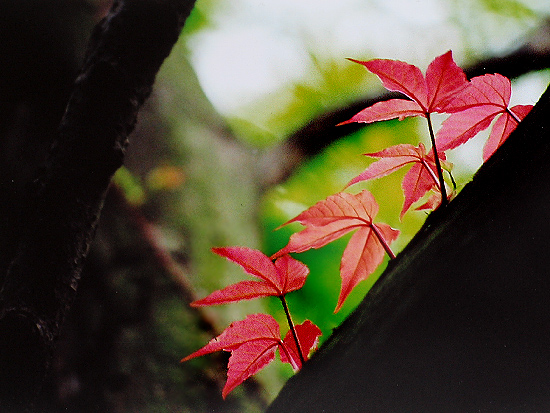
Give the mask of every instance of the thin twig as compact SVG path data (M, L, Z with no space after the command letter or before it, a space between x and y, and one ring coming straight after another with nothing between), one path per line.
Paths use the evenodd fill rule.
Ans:
M441 195L441 206L446 206L448 202L444 179L442 169L437 150L435 140L435 136L431 120L430 113L426 113L426 117L431 141L434 154L434 157L437 171L439 180Z
M298 338L293 321L292 321L291 317L286 300L284 295L283 295L279 297L283 306L287 319L289 327L295 341L299 357L302 364L303 366L305 363L305 359Z
M508 108L506 108L507 113L519 124L521 121L517 115L511 110Z
M379 241L390 258L391 259L395 259L396 257L395 253L393 252L375 224L371 225L372 230Z

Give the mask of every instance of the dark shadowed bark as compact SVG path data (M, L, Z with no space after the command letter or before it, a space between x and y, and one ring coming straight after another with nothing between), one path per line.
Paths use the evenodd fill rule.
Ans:
M16 211L10 222L3 222L4 234L13 234L10 255L3 251L0 332L0 367L1 371L0 402L4 409L25 407L36 396L49 365L56 337L75 296L83 262L89 247L111 177L122 163L127 137L134 127L138 110L149 94L157 72L178 37L194 1L172 1L129 0L115 2L110 13L94 30L83 68L76 82L64 116L46 162L36 179L20 184L24 194L3 201L2 209L9 210L8 202L13 201L11 208Z
M390 265L360 305L304 368L289 381L270 408L271 412L434 411L547 411L550 407L550 348L548 344L550 329L550 286L549 267L550 200L548 159L550 155L550 90L547 90L532 112L449 206L432 214L418 234Z

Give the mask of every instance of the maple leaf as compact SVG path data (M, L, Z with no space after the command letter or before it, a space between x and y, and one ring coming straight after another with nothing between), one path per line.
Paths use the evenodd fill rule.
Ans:
M222 350L232 352L229 360L227 380L222 392L223 398L245 380L263 368L275 358L275 352L279 346L283 345L280 335L279 326L274 318L265 314L252 314L243 320L234 322L219 335L202 348L181 360L183 362L199 356Z
M260 251L244 247L226 247L224 248L214 248L213 252L238 264L249 274L258 277L262 281L243 281L215 291L204 298L190 303L193 307L223 304L243 300L269 296L282 296L292 291L302 288L304 284L309 271L306 265L288 255L282 256L273 263L271 259Z
M452 57L453 52L449 51L435 59L429 64L425 78L418 67L401 61L384 59L376 59L368 61L351 60L364 66L371 72L377 75L388 90L400 92L413 100L395 99L379 102L363 110L347 121L340 123L341 125L353 122L359 122L368 123L396 118L400 120L412 116L421 116L425 117L431 112L442 112L454 95L468 85L467 79L461 68L457 66Z
M506 112L499 116L492 128L490 135L483 148L483 160L486 161L508 137L517 126L519 121L523 120L533 107L533 105L517 105L510 108L510 110L515 116L515 117Z
M383 177L407 165L412 164L412 167L403 178L402 186L405 197L404 204L400 215L401 219L413 203L417 201L429 191L433 189L440 194L439 181L437 177L437 171L433 151L427 153L424 145L421 142L418 147L408 144L401 144L390 147L378 152L364 154L367 156L380 159L371 164L367 169L348 183L347 187L362 181ZM441 161L445 161L445 155L441 150L438 154ZM431 202L435 209L441 201L441 196L439 196L439 202Z
M297 370L302 366L297 354L296 345L287 348L288 344L280 338L279 325L272 316L264 314L255 314L247 316L244 320L234 322L219 335L199 350L182 359L181 363L193 358L222 350L231 352L228 367L227 380L221 394L224 399L237 386L266 366L275 358L275 351L279 349L281 360L292 364ZM321 332L314 324L307 320L301 325L295 327L303 350L306 356L315 344Z
M497 118L483 152L483 157L485 161L510 134L531 109L533 105L518 105L508 109L511 95L511 84L509 79L499 74L488 74L470 79L470 84L458 94L444 108L452 115L443 122L436 139L437 147L441 150L453 149L469 140L479 132L489 127L494 119Z
M295 326L296 335L300 344L300 348L305 360L309 359L310 352L316 348L318 344L318 339L322 332L317 326L307 319L304 323ZM289 329L283 341L287 351L280 351L281 362L290 363L295 371L299 370L302 366L301 360L298 351L292 332Z
M272 256L272 258L293 252L298 253L314 248L319 248L352 231L356 230L344 251L340 267L342 283L340 294L335 312L339 310L349 294L356 285L373 273L383 259L386 251L390 256L394 255L388 247L397 237L400 232L383 223L374 224L373 220L378 212L378 205L370 192L364 190L358 194L340 193L333 195L311 207L286 223L299 222L306 227L303 230L291 236L288 245Z

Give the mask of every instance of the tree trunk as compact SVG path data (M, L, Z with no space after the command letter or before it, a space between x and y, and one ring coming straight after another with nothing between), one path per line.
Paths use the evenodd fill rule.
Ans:
M0 296L1 309L0 326L0 403L3 410L27 408L38 392L48 369L56 337L74 299L83 262L88 251L111 177L122 163L127 137L134 127L138 110L150 93L157 71L178 38L183 24L195 1L169 1L129 0L115 2L110 13L95 29L82 70L75 84L72 95L46 163L36 180L22 183L25 194L3 201L2 209L11 209L18 212L10 215L10 221L3 220L4 237L13 237L9 254L2 252L3 286Z
M550 152L550 88L525 120L448 207L432 213L419 233L388 267L361 304L295 377L288 382L270 408L270 412L435 411L547 411L550 407L550 347L548 343L550 328L550 260L548 235L550 231L550 169L548 163Z

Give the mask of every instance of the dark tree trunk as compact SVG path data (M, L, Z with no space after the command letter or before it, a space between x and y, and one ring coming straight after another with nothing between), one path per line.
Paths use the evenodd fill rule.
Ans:
M2 244L8 246L2 253L3 285L0 295L0 403L2 410L27 408L39 391L50 362L55 340L74 298L83 262L86 256L112 175L122 163L127 137L134 127L138 110L150 93L157 71L177 40L184 22L195 2L190 0L128 0L115 2L110 13L95 29L82 70L76 81L70 100L45 165L35 180L20 183L15 196L2 200L2 211L17 211L2 219ZM5 173L1 183L10 182Z
M550 407L550 269L550 167L550 90L546 90L533 111L449 206L432 214L418 234L390 265L362 303L303 369L288 382L270 408L270 412L435 411L456 412L475 411L548 411Z

